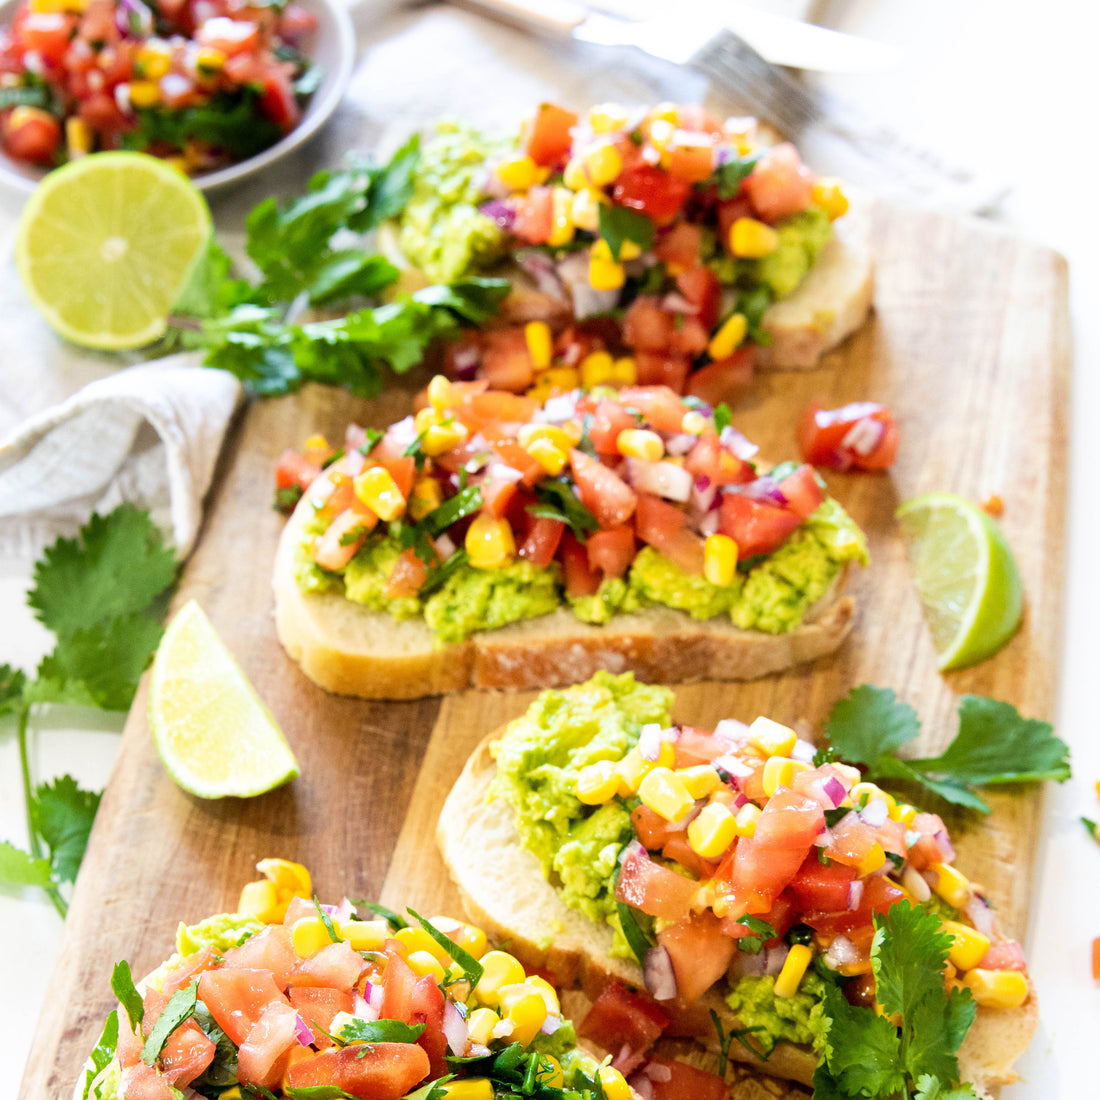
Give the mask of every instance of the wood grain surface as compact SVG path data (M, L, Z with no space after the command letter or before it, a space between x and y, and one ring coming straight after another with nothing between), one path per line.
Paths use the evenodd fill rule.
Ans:
M838 654L816 665L748 684L699 683L678 690L677 716L705 727L725 716L819 723L833 701L863 681L890 687L916 707L926 724L920 750L934 751L954 736L957 696L970 691L1008 699L1031 717L1053 716L1061 628L1069 357L1066 269L1059 255L967 222L876 205L869 210L879 270L875 317L816 372L765 376L736 414L735 423L777 461L794 453L793 420L812 398L831 406L862 398L893 406L903 431L898 463L888 474L829 475L830 488L869 533L874 563L851 583L860 605L855 632ZM269 570L281 520L270 508L273 466L280 452L318 430L338 439L348 418L381 426L404 414L419 379L408 379L372 405L320 388L249 407L227 441L199 548L186 568L175 604L197 598L287 733L303 769L293 785L253 800L206 802L183 793L165 776L149 739L144 688L133 707L75 891L63 945L19 1095L26 1100L66 1097L111 1005L110 967L124 956L142 974L170 953L176 924L233 907L258 858L280 856L308 863L321 898L369 897L434 913L455 909L458 903L432 841L438 806L478 739L522 710L531 696L476 693L410 703L374 703L325 695L284 657L273 634ZM900 500L931 490L953 490L979 500L996 493L1006 504L1002 524L1021 568L1028 601L1023 629L1000 655L973 669L940 676L892 515ZM1011 934L1025 935L1042 791L991 795L991 817L957 816L951 822L961 867L990 891ZM749 1082L739 1095L772 1095Z

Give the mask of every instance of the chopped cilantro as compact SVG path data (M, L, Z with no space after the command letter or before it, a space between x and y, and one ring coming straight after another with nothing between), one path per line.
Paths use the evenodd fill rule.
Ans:
M430 536L434 537L445 531L459 520L478 511L484 503L480 487L472 486L463 489L427 514L420 522L421 528Z
M476 987L484 972L483 966L468 952L448 937L434 925L411 908L408 911L430 937L444 949L453 961L462 969L465 978L469 983L471 988Z
M322 923L331 942L335 943L340 942L340 938L336 931L332 918L329 915L322 907L316 895L314 895L313 900L315 909L318 917Z
M376 1020L354 1018L344 1024L340 1031L340 1039L344 1042L359 1042L372 1043L393 1042L416 1043L425 1028L425 1024L410 1025L402 1021L384 1018Z
M575 493L569 481L562 477L544 479L537 483L535 491L539 499L538 503L527 507L527 511L536 517L557 519L565 523L582 542L586 541L587 534L596 531L599 525L595 518Z
M92 1083L98 1075L109 1063L114 1056L117 1048L119 1025L117 1010L112 1010L107 1017L97 1043L90 1056L91 1064L85 1072L81 1100L87 1100Z
M194 979L188 986L173 993L150 1032L143 1047L142 1060L147 1065L152 1066L156 1061L173 1031L194 1014L197 998L198 979Z
M716 432L720 433L727 427L731 426L732 422L732 413L727 403L723 402L715 407L714 412L714 424Z
M598 208L599 234L607 243L613 259L619 262L623 243L629 240L644 250L651 248L655 237L655 226L651 219L638 211L622 206L610 204L600 204Z
M130 966L127 960L122 960L114 965L111 980L111 988L126 1012L131 1030L137 1032L144 1017L144 1002L133 981Z
M375 916L384 919L394 931L409 927L408 922L397 913L380 903L367 901L360 899L352 903L356 909L364 908Z
M759 954L763 947L765 942L776 937L776 931L768 922L748 914L742 914L736 922L750 929L751 934L739 937L735 942L739 951L754 955Z
M718 199L727 200L736 197L740 189L741 184L752 172L761 155L758 151L742 156L731 156L717 167L714 176L717 186Z

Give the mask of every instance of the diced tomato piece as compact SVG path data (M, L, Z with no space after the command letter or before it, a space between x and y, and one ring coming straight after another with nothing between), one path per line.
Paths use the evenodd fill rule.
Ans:
M752 466L738 457L720 443L719 438L715 431L708 427L703 432L685 458L685 467L697 478L705 478L712 484L719 486L729 484L743 483L754 479L755 473Z
M653 916L676 921L689 910L699 888L696 882L662 866L651 859L641 844L629 847L622 863L616 891L616 899Z
M351 990L358 981L365 967L364 959L345 940L328 944L312 955L297 964L289 978L291 986L322 986L342 990Z
M977 965L982 969L997 970L1013 970L1023 972L1027 972L1027 965L1024 950L1019 942L1012 940L1002 940L992 944Z
M41 165L50 165L56 156L61 139L61 128L57 119L47 111L32 107L18 107L10 113L3 126L3 143L6 150L13 158Z
M778 484L779 489L787 499L789 508L802 519L808 518L824 502L825 494L811 465L804 464L781 480Z
M677 107L677 121L680 129L689 132L703 133L716 140L724 136L723 127L720 121L710 112L700 104L683 104Z
M682 294L698 311L697 316L699 321L709 330L713 329L718 319L721 287L716 275L710 268L700 265L683 271L676 275L676 284Z
M757 845L773 849L800 849L804 852L825 827L824 811L819 803L788 788L780 787L769 799L763 809L755 829L754 840Z
M530 487L546 476L546 469L534 458L515 440L506 438L492 442L492 449L504 464L519 472L524 485Z
M218 16L206 20L196 30L194 39L203 46L220 50L229 58L238 54L255 54L259 46L259 25L253 20L237 20L222 16Z
M429 1056L431 1076L437 1077L447 1073L446 1054L448 1043L443 1027L445 997L434 977L428 975L418 979L413 988L410 1006L411 1024L424 1024L425 1028L417 1041Z
M390 599L417 596L427 577L427 566L413 548L407 548L402 551L394 565L383 589L383 595Z
M729 1094L729 1084L723 1077L676 1060L658 1056L648 1060L646 1077L651 1086L646 1095L652 1096L652 1100L726 1100Z
M276 124L283 133L287 133L300 123L302 113L294 92L290 75L283 67L274 65L265 69L261 81L261 90L259 105L261 112L269 119Z
M568 156L572 142L571 128L579 121L577 114L555 104L543 102L539 107L532 123L531 133L527 142L527 154L540 166L555 166Z
M277 986L284 988L288 985L290 971L296 966L299 960L293 948L289 930L281 925L269 925L237 947L224 952L224 967L264 970L271 972Z
M60 66L64 61L77 26L78 18L68 12L27 11L19 21L15 36L19 47L24 51L35 51L52 67Z
M620 391L619 399L624 406L638 409L647 423L653 428L659 431L678 432L682 430L683 416L688 410L681 396L668 386L647 386L627 387Z
M488 330L484 335L484 345L481 361L481 374L490 384L493 389L521 393L532 385L534 378L534 366L527 343L523 327L512 328Z
M677 984L677 997L689 1003L694 1002L725 974L737 948L735 941L723 933L718 917L710 909L698 914L692 914L661 930L657 935L658 943L669 952Z
M589 536L587 546L589 565L594 569L601 570L606 577L614 579L624 576L635 556L635 539L633 527L627 524L617 527L601 530Z
M772 147L757 162L751 174L744 182L743 187L761 218L770 223L803 211L810 205L815 176L804 165L795 147L789 141Z
M153 1067L139 1061L123 1069L118 1094L129 1100L173 1100L178 1094L170 1083Z
M674 314L662 308L658 298L643 295L636 298L628 308L623 318L622 339L626 345L640 351L663 352L671 347L674 335L676 319Z
M702 238L702 227L698 224L686 222L678 222L659 238L653 253L669 268L669 273L677 277L679 284L679 275L686 272L708 270L702 266L701 256Z
M633 514L637 503L637 495L616 473L581 451L573 448L570 452L570 465L582 502L593 515L601 528L610 528L624 525Z
M853 911L828 912L810 911L803 912L802 921L816 930L828 935L844 934L858 943L869 945L872 931L873 913L885 914L891 906L905 897L904 892L883 875L863 879L864 887L859 906Z
M550 187L538 185L530 188L526 194L514 200L515 214L512 231L518 239L529 244L543 244L550 240L553 229L553 193Z
M755 345L746 345L736 349L732 355L709 363L689 375L685 385L685 392L713 406L723 403L735 404L753 381L756 352Z
M261 1086L270 1089L277 1086L283 1075L291 1047L298 1042L296 1035L298 1011L290 1005L280 1002L272 1002L267 1006L257 1022L253 1026L238 1052L238 1078L242 1083Z
M645 1052L658 1039L669 1022L669 1017L651 997L639 990L630 989L618 982L613 982L603 989L578 1027L578 1034L610 1052L615 1052L625 1045L635 1052Z
M452 410L455 418L465 425L471 433L481 432L488 438L503 438L516 433L521 426L529 422L540 405L537 400L509 392L491 390L486 392L471 394Z
M856 815L850 815L846 820L833 828L831 842L824 850L825 855L831 859L856 868L866 858L873 847L878 842L875 829L861 821Z
M759 915L771 910L775 900L796 874L807 853L804 848L781 849L766 847L755 842L754 838L738 838L734 848L724 859L718 871L718 879L729 888L721 890L728 897L727 912L735 920L744 913Z
M639 842L648 850L653 851L662 849L672 834L668 821L642 802L631 813L631 820Z
M334 1086L355 1096L368 1097L372 1100L400 1100L430 1073L430 1058L420 1045L409 1043L377 1042L366 1044L354 1044L338 1049L328 1049L311 1058L296 1062L288 1068L289 1085L295 1089L325 1086Z
M688 767L709 762L737 747L735 742L707 731L688 726L680 726L680 737L674 742L675 760L675 768Z
M689 358L700 355L707 347L709 340L709 331L698 318L688 315L679 318L679 323L674 326L671 350Z
M287 448L282 454L277 465L275 475L276 489L283 489L297 487L304 491L321 473L321 465L309 461L295 450Z
M559 550L564 576L565 589L568 596L575 598L596 594L602 581L600 573L589 565L587 550L570 530L566 530L563 534Z
M217 963L218 960L212 946L208 945L198 952L187 956L178 964L166 973L162 985L162 991L165 995L169 996L180 989L188 986L194 978Z
M370 517L356 510L349 508L337 516L317 541L314 558L318 565L327 570L334 571L345 567L365 541L367 536L377 521L377 516L372 523Z
M354 1009L354 996L352 992L322 987L302 986L288 989L288 996L291 1004L309 1027L315 1032L315 1044L323 1048L331 1045L331 1041L322 1033L331 1031L332 1022L337 1013L342 1012L352 1013Z
M843 911L848 909L851 885L857 875L855 869L837 862L822 864L813 851L807 858L787 887L804 910Z
M815 404L810 406L799 421L797 435L800 452L807 463L840 470L855 469L872 470L888 468L895 462L899 435L896 422L890 410L884 406L873 402L857 402L828 411Z
M647 164L638 156L625 164L612 189L612 196L615 203L643 213L658 225L668 224L680 213L692 189L691 181L676 178L661 168Z
M295 41L299 40L316 29L318 22L316 15L299 4L289 2L278 17L278 34L282 37Z
M686 572L702 576L704 561L704 542L701 536L686 528L687 516L676 507L651 494L642 493L637 495L636 533L640 540L647 543L674 562Z
M608 398L600 398L596 405L589 428L589 435L598 454L617 455L617 440L621 431L635 428L635 419L619 401Z
M537 566L544 567L549 565L557 553L566 527L562 521L548 517L530 517L531 521L524 537L517 550L517 556Z
M407 500L410 495L416 476L416 459L412 456L399 455L392 457L379 458L380 463L388 470L402 494Z
M165 1080L177 1087L188 1085L202 1074L213 1061L216 1051L216 1045L202 1031L194 1021L188 1020L174 1030L167 1039L160 1055L160 1060Z
M677 134L668 151L669 158L668 171L675 179L695 184L708 179L714 171L715 155L714 145L710 139L701 135L684 132Z
M199 978L198 997L206 1006L220 1028L238 1045L244 1042L253 1026L259 1019L267 1005L273 1001L289 1004L288 1000L276 985L270 972L265 970L220 968L206 971Z
M720 507L720 531L733 539L738 545L738 560L744 560L759 554L770 554L782 544L800 524L800 519L793 511L734 492L725 492Z
M679 352L669 351L654 352L648 351L640 351L635 354L637 382L642 385L669 389L677 393L683 392L690 371L691 361L688 355Z
M519 480L511 477L487 476L479 484L484 504L484 511L498 520L504 516L516 494L518 488L520 484Z
M681 865L690 873L700 880L711 877L719 865L719 861L705 859L698 855L691 846L684 831L680 831L670 835L661 850L664 857Z
M409 1024L411 1013L416 977L395 946L387 946L385 951L386 961L383 977L383 997L380 1013L382 1018L395 1019Z

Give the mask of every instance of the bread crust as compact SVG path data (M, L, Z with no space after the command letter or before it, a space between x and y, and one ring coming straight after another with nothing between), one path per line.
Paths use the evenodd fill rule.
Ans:
M476 634L463 643L439 645L422 619L401 621L351 602L341 594L304 594L294 579L295 554L313 510L307 496L299 504L280 536L273 572L276 634L287 653L317 685L331 692L380 699L407 699L467 689L528 690L584 681L601 668L616 672L633 671L642 679L673 683L697 680L751 680L833 652L850 632L856 612L853 598L836 594L844 575L796 630L777 635L737 629L727 620L697 620L675 609L658 607L616 616L607 626L582 623L567 609Z
M565 905L543 874L537 857L522 845L515 827L512 807L503 799L488 798L497 771L489 746L505 734L507 726L485 738L471 756L443 805L437 825L437 842L471 919L528 966L546 969L564 984L579 983L589 997L594 998L606 984L616 980L632 986L645 986L639 966L610 956L613 931ZM1011 1066L1029 1043L1038 1022L1038 1000L1029 978L1030 996L1019 1010L981 1008L959 1051L960 1079L972 1082L981 1096L997 1096L1000 1086L1016 1079ZM754 1057L741 1043L731 1043L730 1056L777 1077L810 1085L818 1061L809 1049L781 1041L766 1062ZM713 1049L718 1049L709 1011L716 1010L726 1029L740 1025L715 989L711 989L690 1012L672 1010L674 1029L681 1034L690 1034Z

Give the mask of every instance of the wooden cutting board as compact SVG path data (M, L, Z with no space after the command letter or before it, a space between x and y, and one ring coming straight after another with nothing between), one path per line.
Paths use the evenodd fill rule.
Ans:
M1009 700L1030 716L1049 719L1053 713L1061 632L1069 354L1066 267L1060 256L973 223L877 205L869 211L879 271L875 316L817 372L774 374L761 380L734 419L775 460L794 455L793 421L814 397L830 406L861 399L881 400L896 410L903 438L896 467L887 474L830 475L830 488L869 533L874 563L851 584L860 606L855 632L838 654L818 664L749 684L705 683L679 688L676 713L683 720L710 727L725 716L820 722L833 701L861 682L889 686L915 706L926 724L920 752L934 752L954 736L957 696L970 691ZM532 696L482 693L404 703L374 703L325 695L286 659L274 637L269 570L282 519L269 507L277 455L317 430L338 440L348 419L382 426L404 414L422 378L408 379L372 405L320 387L248 407L226 444L200 545L185 571L175 603L197 598L287 733L303 769L292 786L249 801L202 801L179 791L163 772L149 738L144 687L132 710L76 888L62 950L46 999L20 1095L27 1100L66 1097L112 1003L108 977L115 961L126 957L141 975L170 953L176 925L233 907L258 858L277 856L306 862L321 898L368 897L433 913L457 910L458 902L432 841L437 809L468 754L483 735L519 713ZM932 490L954 490L979 501L995 493L1004 500L1003 527L1019 561L1028 599L1024 628L1001 654L975 669L940 676L892 515L899 501ZM951 820L961 868L987 887L1012 935L1025 935L1042 798L1036 788L990 796L992 816Z

